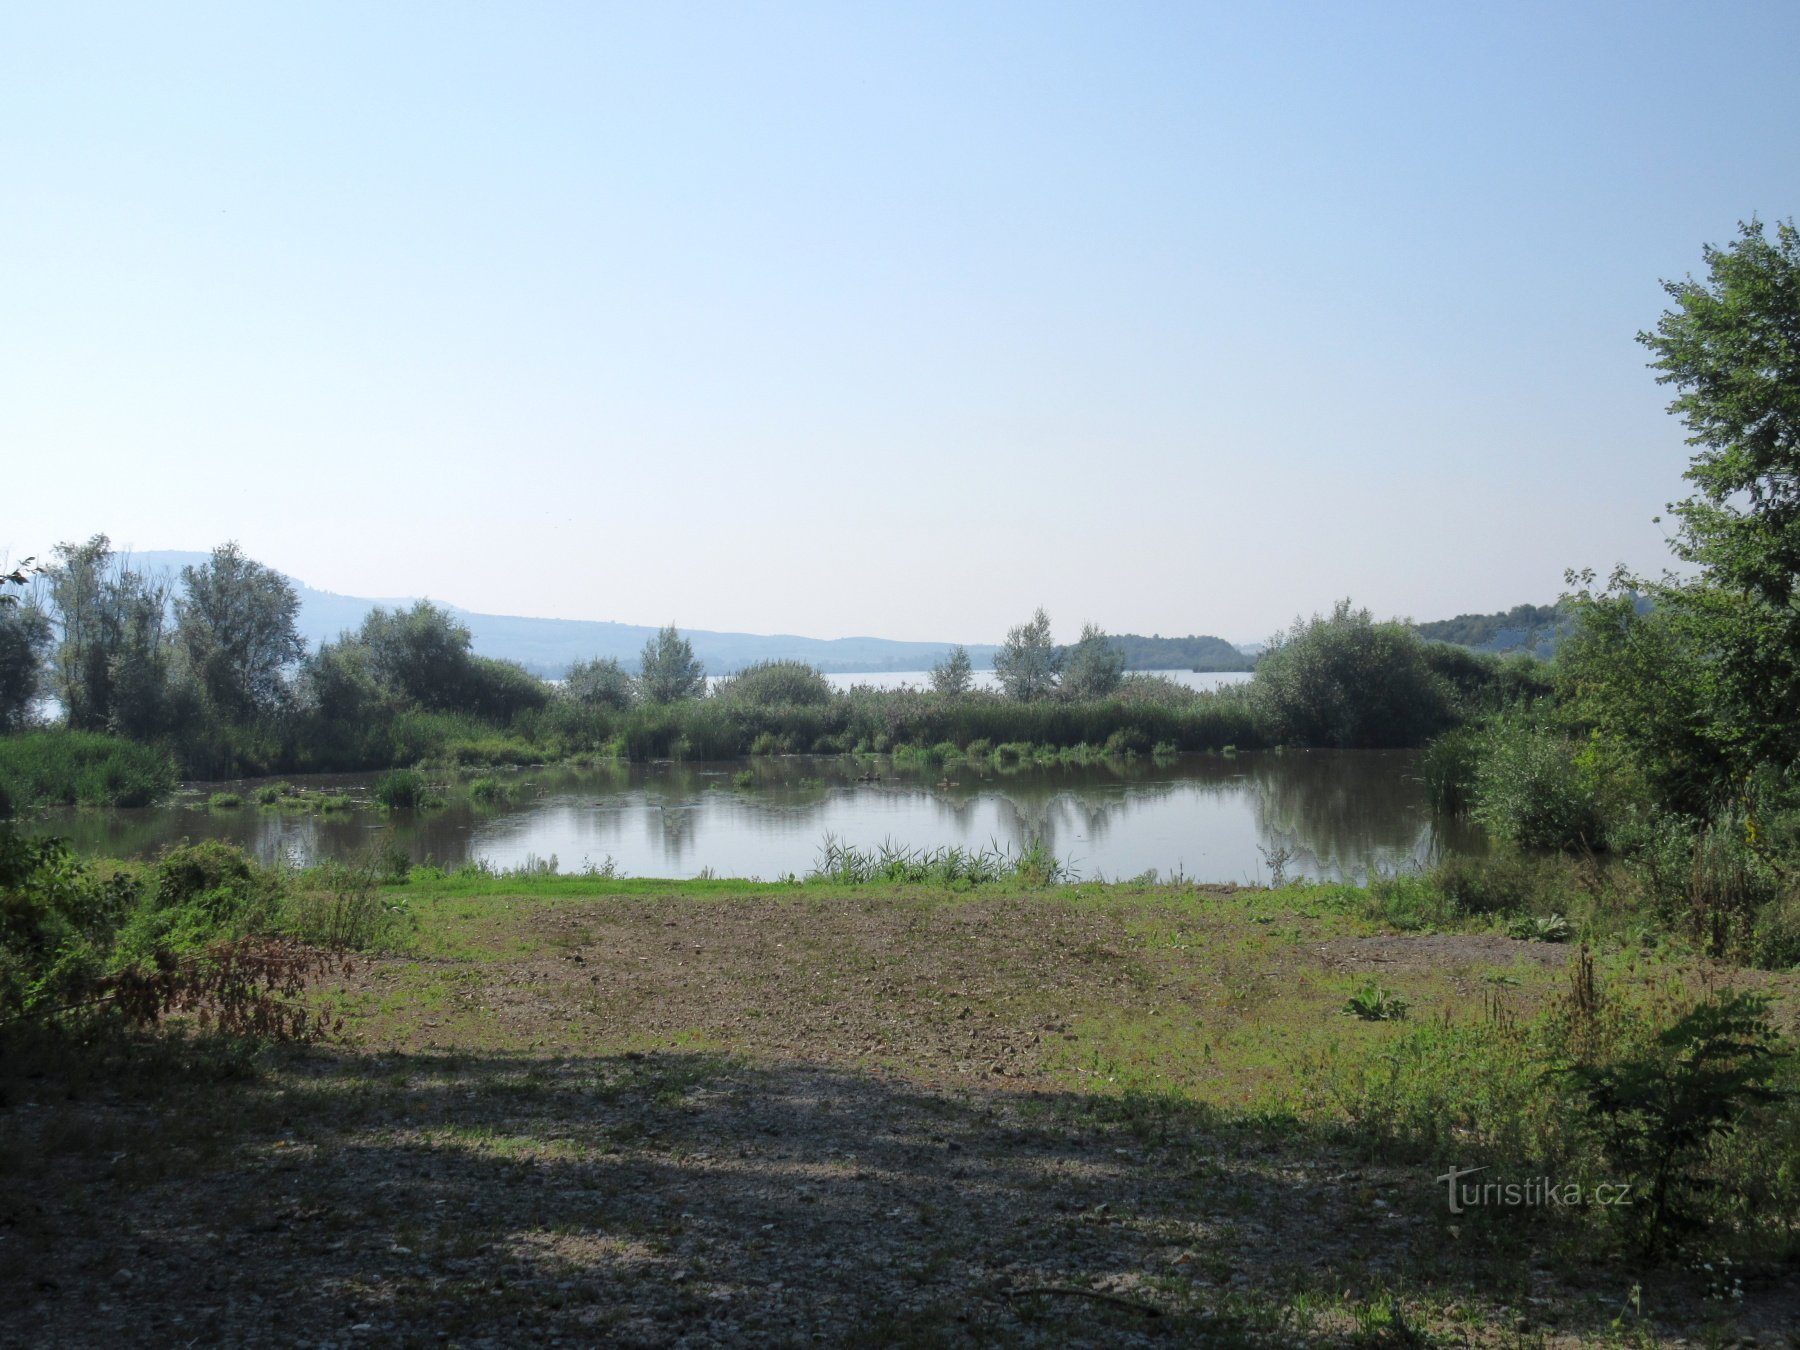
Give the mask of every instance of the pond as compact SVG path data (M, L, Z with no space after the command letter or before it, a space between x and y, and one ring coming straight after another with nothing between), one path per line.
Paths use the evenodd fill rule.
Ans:
M543 767L495 773L512 800L480 806L454 781L438 785L448 804L438 809L386 812L370 800L376 775L316 776L291 780L309 790L349 794L354 808L324 815L251 805L254 783L188 785L169 804L138 810L53 812L30 823L31 831L67 835L86 853L146 857L179 839L226 838L267 862L351 858L391 843L414 861L450 866L478 860L500 870L551 862L564 873L611 866L624 876L690 877L709 869L714 875L773 879L812 868L827 834L866 850L889 842L913 848L1021 849L1036 838L1084 878L1118 880L1148 872L1210 882L1264 882L1279 859L1287 876L1363 881L1370 867L1387 870L1428 862L1446 852L1483 852L1481 834L1462 822L1434 820L1410 752L1312 751L1279 753L1201 754L1011 769L955 764L941 770L904 772L883 758L793 756L718 763L613 764L590 768ZM208 794L228 788L245 796L239 809L207 809Z

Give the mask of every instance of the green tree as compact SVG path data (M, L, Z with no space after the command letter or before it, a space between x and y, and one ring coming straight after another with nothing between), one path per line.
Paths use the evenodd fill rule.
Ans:
M45 658L55 635L50 620L40 607L27 603L0 607L0 731L16 730L28 721L33 706L44 690Z
M1288 744L1337 748L1378 748L1416 745L1455 722L1450 685L1433 671L1423 640L1404 622L1376 623L1367 609L1356 609L1348 599L1338 602L1329 617L1316 615L1273 637L1260 660L1250 689L1272 739Z
M772 660L752 664L720 683L715 689L714 695L757 706L821 706L830 702L833 692L831 685L820 672L803 662L787 660Z
M165 727L168 699L167 652L164 635L168 605L167 587L127 567L102 533L82 544L62 543L56 549L57 562L44 570L52 612L59 632L52 656L54 690L63 705L68 726L82 730L110 730L133 736L153 735Z
M1056 689L1062 657L1052 641L1050 620L1041 606L1027 623L1009 629L1005 641L994 657L994 669L1005 697L1021 701L1032 701L1050 696Z
M1062 692L1069 697L1079 699L1103 699L1117 690L1123 676L1125 657L1123 651L1115 649L1107 635L1096 624L1086 623L1083 628L1080 639L1066 654L1061 683Z
M1695 451L1684 475L1696 491L1670 507L1678 523L1672 549L1699 574L1651 581L1617 571L1606 591L1574 595L1578 630L1558 662L1570 706L1605 742L1622 749L1665 806L1696 818L1751 805L1752 799L1793 793L1793 766L1800 761L1800 299L1800 233L1791 221L1777 226L1773 238L1753 219L1725 249L1706 247L1707 277L1663 283L1675 303L1639 341L1653 354L1659 381L1678 390L1668 409L1684 419Z
M670 703L700 697L705 691L704 666L695 656L691 645L672 623L647 641L642 653L639 683L644 700L654 704Z
M185 594L176 599L175 645L212 710L232 719L268 716L282 707L289 697L288 671L306 651L296 626L299 602L293 586L277 572L244 556L235 542L216 547L206 564L182 569Z
M429 709L456 709L466 704L471 671L471 633L447 611L424 600L407 609L391 611L378 607L366 616L356 639L365 650L367 673L381 689L402 701Z
M635 701L636 692L632 678L614 658L597 658L592 660L574 663L566 673L562 686L562 695L567 701L582 707L602 707L622 711L630 708Z
M960 697L967 694L973 687L973 673L971 659L965 647L959 644L952 647L940 661L930 669L930 680L933 691L946 697Z

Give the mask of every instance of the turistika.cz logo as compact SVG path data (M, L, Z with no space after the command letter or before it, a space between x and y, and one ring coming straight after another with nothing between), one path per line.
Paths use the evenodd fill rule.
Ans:
M1454 1168L1434 1180L1446 1186L1450 1213L1458 1215L1473 1207L1529 1207L1550 1208L1575 1207L1587 1204L1614 1206L1631 1204L1631 1185L1626 1183L1599 1183L1589 1189L1576 1182L1560 1182L1548 1177L1529 1178L1518 1182L1483 1181L1470 1183L1462 1180L1486 1171L1485 1167L1465 1169Z

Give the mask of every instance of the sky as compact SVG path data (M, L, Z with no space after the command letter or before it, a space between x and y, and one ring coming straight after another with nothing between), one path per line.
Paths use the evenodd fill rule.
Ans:
M1568 568L1664 567L1663 504L1683 494L1684 433L1635 338L1665 307L1660 281L1702 271L1701 246L1800 211L1799 4L926 3L98 5L19 2L0 7L0 540L13 559L99 532L132 549L202 549L226 541L312 585L349 595L426 596L482 611L756 632L990 642L1043 605L1066 641L1089 619L1111 631L1260 638L1345 596L1386 616L1432 619L1553 600Z

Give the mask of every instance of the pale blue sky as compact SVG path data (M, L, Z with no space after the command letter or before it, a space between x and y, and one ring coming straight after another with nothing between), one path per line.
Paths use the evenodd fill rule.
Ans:
M1067 638L1088 618L1113 630L1257 637L1340 596L1420 619L1554 598L1566 566L1661 568L1667 554L1652 518L1678 492L1687 450L1632 336L1662 310L1659 279L1699 269L1701 244L1800 210L1799 3L1568 5L375 4L333 5L13 4L0 8L0 438L6 465L0 544L15 556L100 530L139 548L203 548L226 539L317 586L361 595L427 594L478 609L741 630L990 641L1042 603Z

